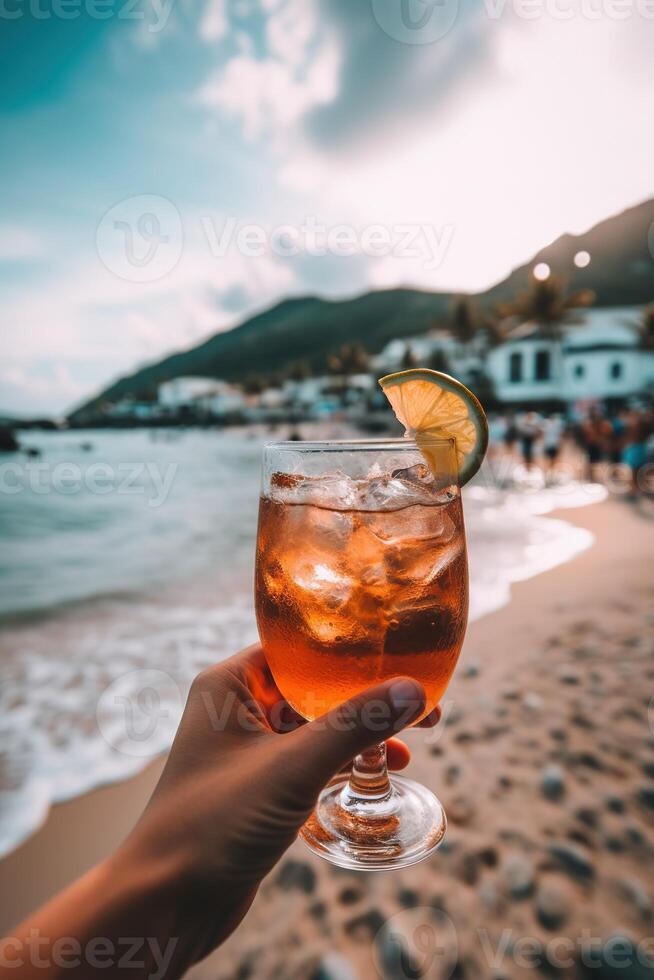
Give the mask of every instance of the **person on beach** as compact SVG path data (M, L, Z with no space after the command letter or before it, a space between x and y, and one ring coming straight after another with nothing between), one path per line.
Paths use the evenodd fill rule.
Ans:
M611 475L613 475L617 472L622 460L624 448L627 424L626 414L623 412L619 412L609 419L611 430L609 438L609 447L608 456Z
M542 427L543 439L543 451L546 461L547 472L551 475L556 466L557 461L560 453L562 438L565 430L565 424L561 414L554 414L544 419Z
M513 455L519 434L514 412L509 412L506 419L506 424L504 434L504 444L507 451Z
M526 413L520 421L519 426L519 430L522 456L525 467L528 471L532 468L534 461L534 446L541 433L540 418L535 412L531 411Z
M612 426L597 407L592 407L581 425L580 432L582 447L586 457L586 479L592 482L596 477L597 466L606 458L609 445L612 435Z
M634 409L626 413L624 419L624 437L622 455L622 460L629 469L630 479L630 491L627 499L636 500L641 492L639 478L639 472L648 461L648 441L654 430L651 413Z
M400 677L378 684L311 723L304 723L285 702L274 683L260 646L256 645L201 673L192 684L183 716L162 776L139 822L119 849L18 926L0 945L0 963L15 980L82 978L172 980L215 949L235 930L247 912L262 881L293 842L325 785L361 751L388 738L388 765L399 770L410 760L407 746L391 737L423 713L426 693L417 681ZM419 723L422 728L435 725L441 716L438 707Z

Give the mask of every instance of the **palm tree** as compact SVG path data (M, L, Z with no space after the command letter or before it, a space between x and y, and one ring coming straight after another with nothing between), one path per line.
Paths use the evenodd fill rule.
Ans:
M330 373L337 375L346 376L359 373L363 373L367 370L369 357L367 353L361 344L344 344L336 354L329 355L327 359L327 366Z
M452 374L452 369L446 354L443 350L437 348L432 353L429 360L429 367L433 370L448 374Z
M475 311L469 299L464 296L460 296L453 302L451 313L451 326L452 332L455 338L464 348L467 351L469 345L476 335L477 325L477 319Z
M267 381L264 376L257 374L250 374L245 377L243 381L243 389L246 394L250 394L257 395L264 391L267 386Z
M300 382L310 378L312 373L311 368L311 363L307 360L300 360L291 364L288 370L288 379L295 381Z
M329 355L327 359L327 368L329 373L335 376L331 389L341 398L342 404L346 403L349 388L348 377L355 374L366 373L368 366L369 356L361 344L343 344L336 354Z
M542 335L550 339L561 340L567 324L575 322L570 315L574 310L592 305L596 295L590 290L586 289L567 294L562 279L550 274L544 281L533 277L528 290L520 294L512 301L499 307L499 312L502 317L518 317L523 321L532 321L537 324Z
M487 348L490 349L497 347L505 341L506 337L506 331L503 326L501 319L492 312L484 311L481 316L481 320L478 328L480 332L485 338Z
M407 345L401 361L401 370L410 370L418 366L418 360L411 347Z
M535 323L541 336L553 342L556 365L555 377L562 377L562 343L567 327L580 322L580 318L574 316L574 311L592 305L596 296L592 290L585 289L567 293L562 279L553 274L542 280L532 277L528 290L518 295L513 301L499 306L498 313L504 318L519 318L521 322L528 321Z

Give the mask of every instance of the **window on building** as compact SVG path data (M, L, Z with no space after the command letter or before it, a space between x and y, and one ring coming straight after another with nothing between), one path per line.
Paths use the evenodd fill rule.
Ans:
M611 363L609 371L609 375L611 379L616 380L621 379L623 372L623 365L621 361L616 361Z
M549 350L542 349L535 352L534 375L536 381L547 381L551 379L551 360Z
M523 359L522 352L514 352L510 354L509 363L509 380L513 383L521 382L523 379Z
M585 374L585 367L582 363L578 363L574 365L573 372L573 376L578 379L584 378Z

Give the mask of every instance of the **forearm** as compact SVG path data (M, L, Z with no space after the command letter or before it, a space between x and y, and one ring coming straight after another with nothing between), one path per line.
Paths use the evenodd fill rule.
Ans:
M89 872L22 923L0 945L0 973L6 968L16 980L51 980L74 977L131 980L170 980L181 975L198 955L189 937L195 932L188 920L192 913L186 900L181 870L170 859L144 860L121 851Z

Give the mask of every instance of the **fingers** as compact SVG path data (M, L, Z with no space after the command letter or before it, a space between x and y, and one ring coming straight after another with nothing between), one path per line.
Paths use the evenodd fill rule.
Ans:
M244 728L246 734L252 730L252 723L258 722L262 730L290 731L301 721L283 698L276 685L266 661L260 644L254 644L233 656L204 669L194 680L192 693L201 698L205 704L218 705L227 728L238 734L237 716L247 718L248 723ZM222 708L231 705L231 711L227 711Z
M321 717L290 734L282 743L289 762L289 769L306 789L307 794L314 796L331 777L363 750L388 738L408 725L424 711L425 691L418 682L409 678L395 678L362 693Z
M407 745L399 739L392 738L387 741L387 763L389 769L396 771L406 768L411 758L411 752Z
M425 728L433 728L440 722L442 715L442 711L439 704L433 709L418 723L416 727Z

